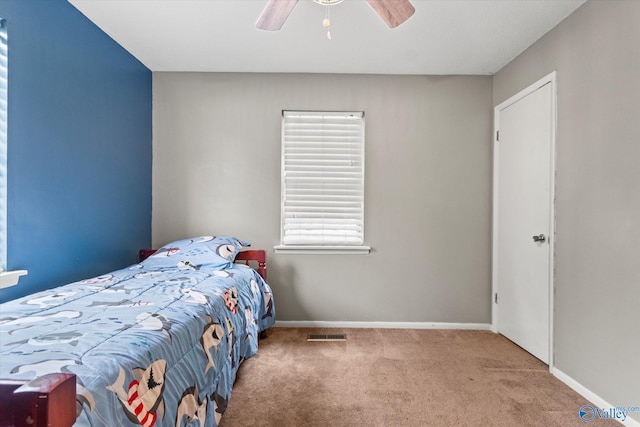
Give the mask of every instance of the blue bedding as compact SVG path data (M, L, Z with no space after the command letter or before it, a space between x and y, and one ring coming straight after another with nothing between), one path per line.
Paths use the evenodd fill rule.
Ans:
M29 379L51 372L69 372L77 375L77 426L217 426L230 398L239 363L257 353L259 333L274 324L275 315L271 289L254 270L244 265L211 263L194 264L183 259L177 263L159 265L152 260L104 275L11 301L0 306L0 378Z

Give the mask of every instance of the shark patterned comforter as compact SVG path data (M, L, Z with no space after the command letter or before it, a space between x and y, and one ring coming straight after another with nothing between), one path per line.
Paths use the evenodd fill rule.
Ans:
M254 355L258 348L258 334L272 325L275 317L271 290L254 269L231 262L244 242L232 238L204 237L175 242L164 247L142 263L105 275L82 281L5 303L0 308L0 378L29 379L51 372L69 372L77 375L77 426L215 426L227 407L238 367L243 360Z

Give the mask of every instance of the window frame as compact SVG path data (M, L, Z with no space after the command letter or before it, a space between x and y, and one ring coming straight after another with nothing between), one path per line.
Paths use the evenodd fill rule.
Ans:
M8 137L7 133L8 121L8 45L7 22L6 18L0 16L0 271L5 271L7 268L7 155Z
M365 206L364 202L365 170L365 111L333 111L323 110L319 111L313 110L283 110L281 126L281 171L280 244L273 247L276 253L293 253L334 254L366 254L370 253L371 248L365 244ZM358 116L361 121L361 144L359 148L360 176L360 193L361 203L359 215L359 226L361 230L361 241L352 244L346 243L323 243L319 241L304 243L285 243L285 231L287 206L286 159L287 149L285 137L286 126L288 117L299 116L308 115L313 117ZM323 161L322 157L317 159Z

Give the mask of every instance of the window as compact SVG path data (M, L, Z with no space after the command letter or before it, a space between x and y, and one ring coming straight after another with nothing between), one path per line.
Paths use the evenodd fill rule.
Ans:
M368 253L370 248L364 245L364 112L330 112L284 111L282 122L282 194L281 217L281 243L275 251L308 251L338 253Z
M8 60L8 47L6 25L6 19L0 17L0 270L6 270L7 266L7 219L6 217L7 207L7 124Z

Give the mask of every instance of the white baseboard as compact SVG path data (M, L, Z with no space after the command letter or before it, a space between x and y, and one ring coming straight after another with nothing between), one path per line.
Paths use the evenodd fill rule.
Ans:
M600 409L605 409L614 408L614 405L612 405L602 398L563 372L553 366L550 370L553 375L593 404L594 407ZM632 418L628 415L632 415L636 417L640 417L640 412L635 412L633 413L629 413L624 422L618 419L618 421L623 425L631 427L640 427L640 422ZM580 408L576 408L576 412L578 412Z
M448 329L471 330L490 330L491 325L483 323L455 323L433 322L382 322L352 321L275 321L275 327L290 327L313 328L369 328L392 329Z

